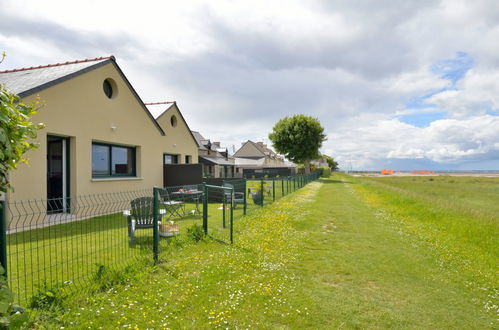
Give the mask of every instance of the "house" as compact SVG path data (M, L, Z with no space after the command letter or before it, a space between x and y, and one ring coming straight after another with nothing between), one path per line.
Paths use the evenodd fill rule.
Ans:
M310 164L316 167L329 167L329 165L327 159L325 157L321 157L319 158L311 161Z
M205 139L198 131L191 131L197 142L198 148L198 160L203 166L203 177L208 178L233 178L235 175L235 162L233 157L229 157L228 149L221 147L220 142L212 142L208 139Z
M296 174L296 165L287 161L281 156L276 153L265 144L262 142L254 142L249 140L242 143L242 146L234 154L237 175L241 175L245 177L258 176L262 176L266 175L271 176L286 176Z
M63 202L80 195L147 189L163 185L163 165L175 157L179 163L191 162L196 164L198 157L197 144L176 104L173 104L156 119L150 113L118 65L114 56L109 56L12 70L0 71L0 83L27 102L33 102L38 95L44 105L32 119L34 123L43 122L46 128L39 130L37 140L40 144L38 149L28 152L29 165L20 164L18 169L10 173L10 180L15 190L6 197L11 201L35 199L53 199L61 201L54 206L48 205L48 212L67 212L67 205Z

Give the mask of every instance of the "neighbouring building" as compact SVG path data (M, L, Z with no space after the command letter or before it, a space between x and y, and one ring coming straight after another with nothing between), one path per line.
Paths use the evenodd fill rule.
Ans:
M319 158L311 161L310 164L316 167L329 167L329 165L326 158L325 157L321 157Z
M262 142L254 142L250 140L242 143L242 146L234 154L236 169L236 174L245 177L258 177L266 175L270 177L281 176L288 176L296 173L296 165L287 161L281 156L276 153L265 144Z
M235 177L235 162L234 158L229 156L228 149L221 147L220 142L212 142L208 139L204 138L198 131L192 131L192 133L197 142L198 148L198 161L203 165L203 177L208 178L231 178Z
M46 127L38 132L39 148L28 153L29 165L21 164L18 169L10 173L10 181L16 190L6 196L10 201L34 199L56 199L62 201L57 205L48 206L48 212L67 212L67 205L72 197L88 194L125 191L149 188L163 185L163 165L174 159L179 163L198 163L198 146L175 102L155 120L116 62L112 56L12 70L0 71L0 83L6 86L9 91L18 94L24 101L33 102L38 95L44 105L32 119L34 123L42 122Z

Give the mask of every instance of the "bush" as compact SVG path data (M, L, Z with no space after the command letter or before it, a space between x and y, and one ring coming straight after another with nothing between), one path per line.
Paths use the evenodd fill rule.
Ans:
M18 306L13 303L15 295L9 288L5 276L4 277L5 272L4 268L0 265L0 329L19 328L27 321L29 316L22 307Z
M201 241L204 237L205 235L203 227L197 224L195 224L193 225L187 229L187 237L195 242L197 242Z
M58 309L62 309L64 300L67 298L68 294L64 287L66 285L57 285L51 286L45 282L38 288L37 293L31 297L29 307L37 309L50 309L54 308Z
M113 269L101 264L95 264L98 268L94 276L93 275L93 279L98 286L97 290L103 291L107 290L116 285L125 283L127 276L127 271L121 271Z
M30 150L38 147L38 144L32 141L37 135L37 130L43 128L43 124L32 124L29 118L36 113L39 101L37 100L31 104L23 103L21 99L17 96L8 92L4 86L0 85L0 176L0 191L5 192L12 188L8 180L8 172L14 170L20 162L27 162L24 154Z

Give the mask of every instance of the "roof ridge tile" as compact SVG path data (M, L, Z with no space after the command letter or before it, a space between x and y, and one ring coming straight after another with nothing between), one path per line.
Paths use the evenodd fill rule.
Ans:
M23 68L0 71L0 75L2 73L9 73L16 72L25 71L44 68L54 67L72 64L76 64L89 62L102 60L109 59L115 60L115 57L111 55L112 56L99 57L81 60L69 61L64 62L60 63L51 64L36 66L29 67Z

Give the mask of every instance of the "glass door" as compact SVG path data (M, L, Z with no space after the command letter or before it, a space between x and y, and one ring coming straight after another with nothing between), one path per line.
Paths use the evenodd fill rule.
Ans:
M64 137L48 136L47 139L47 209L48 213L64 213L69 211L69 199L68 160L69 146L68 139Z

